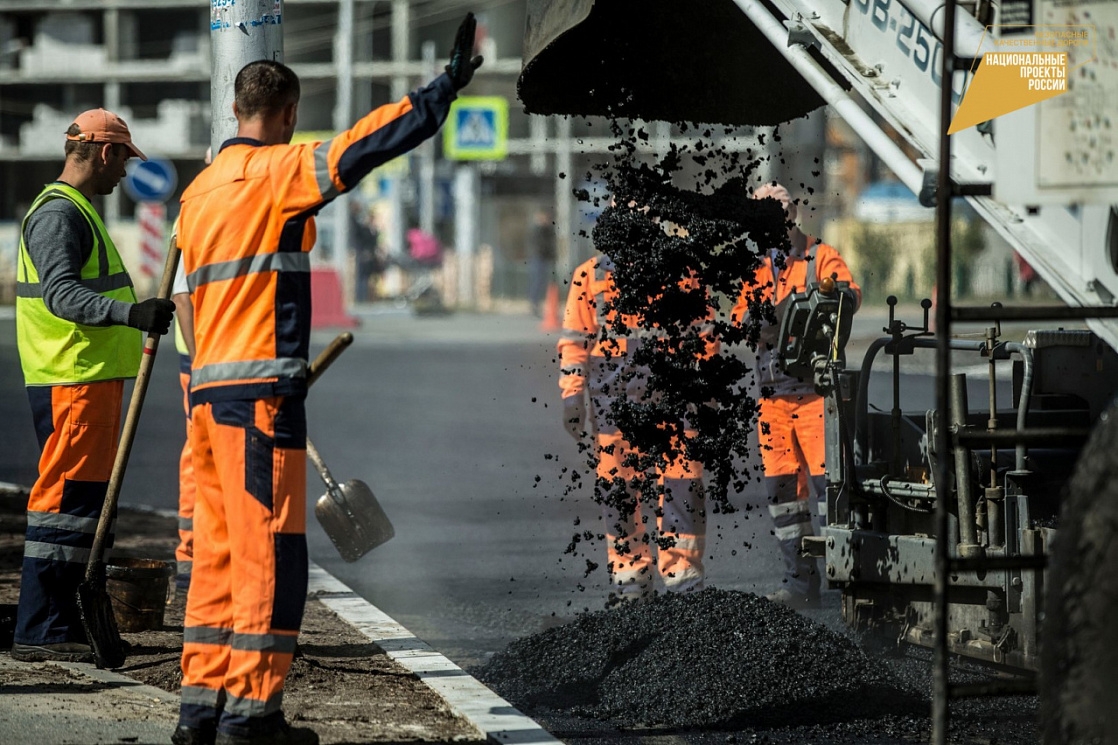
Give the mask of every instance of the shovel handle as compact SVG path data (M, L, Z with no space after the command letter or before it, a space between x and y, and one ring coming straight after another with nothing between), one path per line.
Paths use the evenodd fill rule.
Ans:
M343 332L338 335L315 359L309 366L306 383L309 388L321 375L340 355L354 340L353 334L349 332Z
M125 418L103 506L100 515L85 574L86 581L93 582L99 574L99 565L103 563L103 556L108 533L116 507L123 479L144 401L160 340L160 334L149 333L146 338L140 363L128 409ZM160 299L169 299L180 255L177 243L177 232L172 232L158 294Z
M307 385L308 389L354 340L353 334L349 332L342 332L317 356L308 369ZM340 488L311 440L307 436L306 443L306 449L308 457L324 482L331 496L337 501L337 492Z
M333 477L313 442L308 437L306 441L306 449L308 457L321 477L332 496L339 488L339 486Z

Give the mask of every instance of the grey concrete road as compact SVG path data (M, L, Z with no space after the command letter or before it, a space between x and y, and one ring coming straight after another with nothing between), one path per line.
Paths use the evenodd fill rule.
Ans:
M564 497L563 468L579 467L582 459L560 425L553 335L541 333L535 319L520 316L459 314L436 318L416 318L403 311L375 308L365 312L353 346L318 383L308 398L309 431L337 479L361 478L371 486L396 526L397 537L354 564L343 563L311 514L314 501L325 489L308 467L308 532L313 559L460 665L476 664L518 637L566 620L580 610L601 608L606 596L604 568L585 576L586 557L602 563L603 545L587 556L563 555L579 518L579 530L600 524L587 487ZM174 509L177 501L177 455L185 437L175 356L169 343L160 355L122 494L122 502ZM710 517L708 556L709 583L726 589L769 592L779 583L778 560L766 515L754 510ZM3 319L0 323L0 481L31 483L35 476L37 450L15 351L14 322ZM925 406L931 403L931 380L926 374L905 377L907 406ZM859 339L876 334L883 320L869 313L860 320ZM738 507L764 502L757 485L733 498ZM887 375L874 383L872 401L887 409ZM315 332L312 352L324 347L334 333ZM834 618L838 598L829 598L826 614Z

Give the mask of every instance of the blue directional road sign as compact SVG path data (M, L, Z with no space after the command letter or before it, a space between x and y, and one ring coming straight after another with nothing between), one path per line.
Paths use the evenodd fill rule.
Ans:
M135 159L129 159L124 189L135 202L164 202L174 193L177 182L177 173L172 163L167 160L153 158L146 161Z
M475 97L459 97L452 106L447 124L444 128L444 154L448 159L465 160L499 160L507 157L508 127L508 100L498 96L479 96Z

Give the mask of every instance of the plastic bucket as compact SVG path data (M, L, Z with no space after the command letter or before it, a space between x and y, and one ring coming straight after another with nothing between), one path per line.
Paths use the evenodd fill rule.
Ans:
M134 632L162 628L170 577L175 573L172 565L167 561L133 558L115 558L106 562L107 589L119 630L125 632Z

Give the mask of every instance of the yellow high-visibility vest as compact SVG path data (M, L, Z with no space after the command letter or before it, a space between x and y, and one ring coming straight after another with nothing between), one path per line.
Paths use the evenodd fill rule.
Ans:
M38 274L25 245L24 231L28 218L47 201L60 198L69 200L76 206L89 224L94 242L93 250L80 272L80 283L101 296L136 303L136 297L130 277L101 219L85 196L71 186L56 182L47 186L34 201L21 226L18 260L16 311L17 343L26 386L73 384L136 377L143 348L140 330L118 325L102 327L87 326L63 319L51 313L44 302Z

